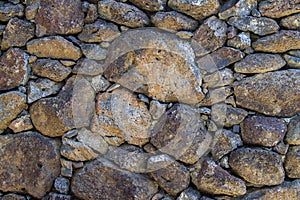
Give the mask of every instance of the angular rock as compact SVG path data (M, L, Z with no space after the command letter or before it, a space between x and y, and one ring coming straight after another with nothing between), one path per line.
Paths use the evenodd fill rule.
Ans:
M216 14L220 6L220 5L218 0L205 1L197 0L169 0L168 2L168 6L172 8L172 9L190 16L200 21L214 14Z
M215 73L203 76L203 82L204 82L203 86L205 86L209 88L222 87L220 86L230 85L234 80L233 72L230 69L226 68L225 69L216 71Z
M116 199L122 199L126 200L137 199L150 199L157 191L157 185L152 181L143 175L137 174L120 169L108 161L101 158L85 165L83 169L78 170L75 174L72 180L71 186L73 194L77 197L81 199L107 200Z
M151 16L151 21L154 25L154 26L162 28L169 30L176 31L184 30L191 31L195 30L198 26L198 22L182 14L175 11L172 11L168 12L158 12Z
M287 126L285 122L283 120L276 118L272 117L256 116L251 116L253 117L246 118L241 124L241 135L244 142L248 144L254 145L258 145L268 147L272 147L279 143L281 141L282 141L285 135L287 130Z
M284 28L288 29L292 29L299 30L300 28L300 13L298 14L297 14L283 18L280 22L280 23Z
M98 11L100 18L106 19L107 20L112 21L118 24L130 27L131 28L136 28L144 26L149 24L150 21L147 15L143 12L134 6L113 0L101 0L103 1L98 1Z
M65 34L63 35L69 34L73 34L81 32L84 22L84 14L82 10L82 4L80 0L66 0L62 1L58 0L41 0L38 11L35 17L36 29L36 35L39 37L46 35Z
M249 15L253 9L257 7L257 0L237 0L239 1L233 0L229 0L231 1L227 1L221 8L220 11L219 15L218 13L220 19L226 19L230 17L234 17L236 16L241 17Z
M97 20L98 14L97 6L93 4L89 3L85 1L84 3L83 1L83 10L85 14L84 22L85 24L89 24L93 23Z
M120 35L120 31L118 30L118 26L114 25L116 24L105 22L107 21L101 20L100 19L95 22L91 24L86 24L83 28L82 32L78 35L79 40L83 41L84 42L96 42L111 41L113 40Z
M255 51L259 51L275 53L281 53L285 52L289 50L298 49L300 49L300 31L283 30L275 34L268 36L266 36L255 41L252 45Z
M199 200L201 196L200 192L199 191L194 189L190 187L188 188L182 192L181 193L179 196L176 200Z
M215 104L220 103L225 101L227 97L233 94L233 92L232 90L229 86L227 87L209 88L205 98L195 106L199 107L203 107L212 106Z
M27 82L28 76L29 71L27 66L28 62L28 56L23 50L16 48L10 48L6 53L1 56L0 61L0 91L3 90L7 90L12 89L18 86L23 85Z
M7 128L12 120L17 117L18 114L21 113L22 110L27 108L26 101L26 95L25 95L22 93L14 91L13 91L1 94L0 95L0 132L1 134L3 130Z
M206 193L217 195L219 194L233 196L240 196L246 193L246 186L244 181L230 174L219 166L213 161L208 159L206 159L197 164L200 166L196 166L196 170L191 174L192 182L196 185L197 189Z
M290 146L285 158L284 165L286 173L289 178L300 178L300 146Z
M286 63L282 57L278 54L271 54L259 53L255 53L253 54L247 55L244 59L234 64L234 70L239 73L251 74L256 73L264 73L272 71L275 71L283 67Z
M160 151L169 155L170 155L176 159L188 164L192 164L199 160L200 157L205 154L209 147L212 140L212 138L205 128L200 116L200 112L196 109L184 104L175 104L174 106L161 116L157 123L156 123L152 132L151 143Z
M24 114L26 115L23 115L17 118L10 123L9 128L13 130L14 133L18 133L20 132L29 130L33 128L32 121L31 123L30 115L28 114Z
M234 92L236 99L237 105L271 116L276 116L287 117L295 115L296 113L300 111L300 106L299 108L300 100L299 92L300 90L300 84L299 80L300 72L296 70L282 70L284 71L271 72L260 74L247 78L241 80L234 83Z
M35 17L38 10L39 6L41 2L41 0L28 0L30 1L26 1L25 15L27 20L33 20Z
M43 198L43 200L72 200L72 196L63 194L53 193L55 192L50 192L48 195Z
M6 192L14 192L27 193L36 198L42 198L51 189L54 179L58 176L60 171L59 154L59 143L56 141L45 137L35 132L28 132L24 133L20 133L16 135L6 135L0 137L0 144L2 151L1 150L0 163L1 172L0 187L1 191Z
M104 70L104 65L97 61L85 58L82 59L81 58L73 68L72 72L76 74L89 75L94 76L92 75L96 75L103 74Z
M258 148L241 148L232 152L229 157L229 164L232 170L238 175L247 181L257 186L261 186L265 185L269 186L281 184L284 180L285 175L281 158L277 153L271 151L265 150Z
M283 56L288 66L292 68L300 69L300 57L293 56L286 54Z
M292 118L288 125L288 130L285 138L285 142L292 145L300 145L300 116Z
M90 83L91 81L91 85L95 91L97 93L106 91L106 90L111 84L101 75L96 76L92 77Z
M278 31L279 27L276 21L274 20L269 18L263 17L258 18L258 17L247 16L245 17L234 17L230 18L228 22L229 24L234 26L238 29L244 31L249 31L261 36L270 34L275 33Z
M149 111L152 116L153 120L154 118L155 120L160 118L166 110L167 108L167 104L162 104L158 101L157 100L153 100L150 102L150 106Z
M285 155L287 153L289 146L289 144L286 144L282 141L278 143L273 149L274 151L282 155Z
M300 5L298 1L284 0L266 0L259 3L259 10L262 15L265 16L273 18L279 18L290 15L294 13L296 13L300 12Z
M31 41L27 43L27 51L31 54L35 55L35 56L44 58L65 59L78 60L81 56L82 54L80 50L80 48L76 47L73 43L67 40L60 36L49 36L51 37L46 37L38 39L31 40Z
M14 5L9 3L4 3L2 0L0 3L0 21L3 22L9 21L11 18L16 17L22 17L24 14L24 6L21 4Z
M26 200L26 197L24 196L19 195L12 193L8 194L7 194L1 197L1 200Z
M48 78L54 81L59 82L63 81L64 79L68 77L72 70L70 67L66 67L59 62L58 60L46 59L39 59L30 65L31 67L32 72L37 75L43 77Z
M107 54L107 50L103 48L98 44L82 44L81 47L82 52L84 56L88 59L96 60L98 61L103 60L105 59Z
M157 11L161 11L165 10L167 2L167 0L136 0L129 0L129 2L130 2L141 9L154 12Z
M12 18L8 23L3 33L1 45L1 50L5 50L11 47L20 47L25 46L26 42L30 40L30 39L34 37L34 24L25 20L23 20L16 18Z
M219 48L223 46L226 40L226 36L227 26L225 22L220 20L217 17L213 16L204 21L204 23L196 30L192 39L192 46L195 52L196 56L202 56L212 52Z
M71 178L72 176L73 170L72 161L61 158L60 160L61 166L61 175L65 177Z
M70 185L70 181L68 179L61 177L59 177L55 179L54 186L55 190L63 194L67 194L69 190Z
M233 38L229 40L227 40L227 45L232 47L237 48L241 50L244 50L251 46L251 42L250 33L246 32L248 33L243 32L239 34Z

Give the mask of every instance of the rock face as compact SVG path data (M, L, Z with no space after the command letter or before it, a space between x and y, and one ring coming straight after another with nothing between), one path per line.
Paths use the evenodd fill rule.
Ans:
M38 11L35 17L36 29L36 35L40 37L45 35L64 34L73 34L81 32L83 26L84 20L84 14L82 10L82 4L80 0L66 0L62 1L58 0L42 0L39 5Z
M300 72L296 70L285 70L281 71L275 72L270 72L263 74L259 74L239 81L234 84L234 93L236 97L236 103L241 106L262 113L266 115L275 116L292 116L300 111L299 105L300 101L299 93L300 89L299 85L299 80Z
M266 0L259 3L259 10L263 16L265 16L275 18L280 18L291 14L300 12L300 6L298 1L282 0Z
M76 197L83 199L105 200L114 199L122 199L127 200L136 199L134 200L143 199L150 199L157 191L157 185L149 179L142 175L133 173L120 169L108 161L103 159L98 159L88 164L82 169L76 172L72 181L71 187L73 192Z
M225 3L220 10L220 13L218 14L221 20L222 19L226 19L233 16L240 16L240 17L249 15L252 10L257 7L257 1L255 0L240 0L236 1L234 0L230 0Z
M300 118L299 116L297 117L293 117L288 126L288 131L285 138L285 142L292 145L300 145Z
M300 57L293 56L291 55L286 54L283 56L285 60L286 61L288 66L291 68L293 68L300 69Z
M281 25L287 29L292 29L299 30L300 28L300 13L298 14L297 14L283 18L280 22Z
M287 176L290 178L300 178L300 146L290 146L288 151L286 155L286 159L285 160L284 165L286 172Z
M165 10L166 4L167 4L167 0L141 0L143 1L139 0L130 0L128 1L132 3L141 9L143 9L149 11L160 11Z
M22 17L24 13L23 14L24 6L21 4L14 5L9 3L0 2L0 21L3 22L9 21L12 17Z
M241 148L232 152L229 157L229 164L233 171L248 182L258 186L266 185L270 186L273 185L277 185L281 184L284 180L285 173L284 172L283 165L281 159L279 155L273 152L257 148L256 149L248 148Z
M3 192L13 192L28 193L37 198L42 198L51 189L53 181L60 171L59 154L59 143L43 136L35 132L28 132L24 133L20 133L16 135L6 135L0 137L1 155L1 172L0 187ZM30 160L30 163L25 161Z

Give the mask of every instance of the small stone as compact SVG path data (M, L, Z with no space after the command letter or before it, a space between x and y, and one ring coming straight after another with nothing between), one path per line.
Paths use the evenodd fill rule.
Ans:
M93 4L91 4L87 2L83 2L83 10L85 13L84 24L88 24L93 23L95 22L98 16L97 6Z
M0 61L0 91L3 90L7 90L12 89L21 85L25 85L27 81L28 77L29 70L27 65L28 63L28 56L23 50L16 48L10 48L6 53L1 56Z
M95 93L104 92L111 84L101 75L96 76L92 77L91 81L91 85L95 91Z
M293 51L289 51L288 54L296 57L300 57L300 50L291 50Z
M136 7L134 6L113 0L103 0L98 2L98 11L100 18L101 18L112 21L118 24L127 26L131 28L136 28L144 26L149 24L151 22L150 21L147 15Z
M228 159L228 156L224 156L220 159L219 163L220 161L220 166L226 169L229 169L230 167L228 161L229 157Z
M185 31L180 31L176 33L177 36L182 39L189 39L193 37L193 32Z
M290 146L285 158L284 165L286 173L289 178L300 178L300 146Z
M287 152L289 148L289 145L284 143L282 140L281 142L280 142L275 146L274 146L273 150L278 153L282 155L285 155Z
M190 187L181 192L179 196L178 196L176 200L199 200L201 196L200 192Z
M221 8L219 14L218 14L220 19L229 19L227 18L238 16L236 17L241 17L245 16L250 15L251 11L257 7L257 0L237 0L239 1L233 0L229 0L231 1L227 1Z
M261 14L257 8L255 8L251 10L251 15L255 17L261 17Z
M173 31L177 31L184 30L191 31L195 30L198 26L198 22L197 21L186 16L182 14L175 11L171 11L169 12L158 12L151 16L151 21L154 25L154 26Z
M223 46L226 40L226 38L227 24L223 21L219 20L217 17L213 16L204 21L204 22L195 32L192 41L192 46L195 52L196 56L202 56L212 52Z
M29 65L30 64L34 63L37 59L37 57L35 56L31 56L33 55L29 56L28 61Z
M233 38L227 41L227 45L232 47L237 48L241 50L244 50L251 46L251 42L250 33L246 32L248 33L243 32L239 34Z
M202 84L206 86L209 88L214 88L229 85L232 83L233 83L234 79L233 73L230 69L226 68L225 69L219 70L213 73L214 74L205 75L203 76L203 80L204 84Z
M166 110L167 108L167 104L163 104L156 100L152 100L150 103L150 107L149 111L152 116L153 120L154 118L155 120L160 118Z
M85 58L81 58L73 68L72 73L77 74L87 75L94 76L101 74L103 74L104 68L104 64L103 64L100 62L93 60Z
M84 164L84 162L74 162L73 160L72 165L74 169L78 169L83 168Z
M283 59L279 54L271 54L259 53L255 53L253 54L247 55L244 59L234 64L234 70L239 73L251 74L256 73L267 73L265 72L275 71L283 67L286 63Z
M244 142L248 144L254 145L258 145L268 147L272 147L279 143L281 141L282 141L285 135L287 130L287 126L285 122L283 120L276 118L272 117L256 116L251 116L253 117L246 118L241 124L241 135Z
M300 13L298 14L297 14L283 18L280 22L280 23L284 28L288 29L292 29L299 30L300 28Z
M245 16L247 17L234 17L230 18L228 22L229 24L234 26L238 29L244 31L250 31L256 34L261 36L270 34L275 33L278 31L279 27L276 21L272 19L264 17L258 17L260 18L249 16Z
M25 200L27 199L23 196L12 193L11 194L7 194L1 197L1 200Z
M100 45L103 49L104 48L108 49L110 46L110 42L103 41L105 42L101 42Z
M167 0L136 0L129 0L129 2L130 2L141 9L154 12L157 11L161 11L165 10L167 2Z
M290 15L294 13L296 13L300 12L300 6L298 1L284 0L266 0L259 3L259 10L262 15L265 16L273 18L279 18Z
M13 130L14 133L18 133L20 132L29 130L33 128L33 125L31 121L30 116L29 114L24 114L26 115L23 115L17 118L10 123L9 128Z
M61 175L68 178L71 178L72 176L73 169L72 165L72 161L70 161L62 158L60 159L61 167Z
M41 2L41 0L28 0L30 1L26 1L25 15L27 20L33 20L35 17L38 10L39 6Z
M232 170L238 175L247 181L257 186L261 186L265 185L269 186L281 184L284 180L285 175L281 158L277 153L271 151L265 150L258 148L241 148L234 151L230 154L229 160L229 164Z
M292 118L288 125L288 130L285 138L285 142L286 142L291 145L300 145L300 116Z
M51 192L41 200L71 200L72 198L72 196L63 194L53 193L55 192Z
M77 63L75 61L67 60L60 60L60 63L67 67L71 67Z
M227 39L231 39L235 37L238 33L238 30L233 26L228 26L227 31Z
M200 114L210 115L211 113L211 109L210 109L206 107L202 107L204 108L200 108Z
M213 161L208 159L203 160L198 163L197 164L199 165L193 173L191 174L192 182L196 185L197 189L206 193L217 195L222 194L220 195L239 196L244 195L246 192L246 186L244 181L230 174L219 166Z
M100 45L96 44L82 44L81 47L82 52L84 56L88 59L90 59L98 61L103 60L105 59L107 54L107 50L101 47Z
M197 104L197 107L211 106L218 103L223 102L225 101L228 96L232 95L233 92L231 88L229 87L219 87L217 88L209 88L208 92L203 100Z
M244 53L249 54L247 55L252 54L254 53L254 49L251 47L247 47L244 51Z
M42 0L39 5L38 11L35 17L36 29L36 35L39 37L46 35L50 35L61 34L65 35L70 34L75 34L81 32L84 22L84 14L82 10L82 4L80 0L66 0L62 1L58 0Z
M11 19L10 19L3 33L1 45L1 50L5 50L11 47L20 47L25 46L26 42L30 40L30 39L34 37L34 24L25 20L22 20L17 18L13 18Z
M297 70L282 70L284 71L268 72L263 74L259 74L251 77L245 78L240 81L235 82L233 86L237 105L271 116L289 117L294 115L300 111L300 95L299 97L300 85L299 81L300 72Z
M67 178L59 177L55 179L54 186L55 190L59 192L60 193L64 194L68 194L69 189L70 185L70 181Z
M240 131L240 125L234 125L232 129L233 133L239 133Z
M190 16L200 21L212 15L217 13L220 6L219 1L217 0L206 1L198 0L183 0L185 1L179 0L169 0L168 2L168 6L172 8L172 9Z
M122 86L119 86L121 85L114 83L116 84L112 84L106 91L107 92L111 92L116 89Z
M104 21L99 19L95 22L91 24L87 24L84 26L82 31L78 36L79 39L84 42L96 42L111 41L113 40L120 35L120 31L118 30L118 26L115 25L115 24Z
M252 45L255 51L259 51L275 53L283 53L290 50L296 49L300 49L300 31L284 30L279 31L279 32L269 36L266 36L255 41Z
M63 135L63 138L69 138L67 139L75 138L78 134L78 130L76 129L74 129L69 131Z
M24 14L24 6L22 4L18 4L16 5L8 3L4 3L2 0L0 3L0 21L2 22L6 22L10 20L11 18L16 17L22 17Z
M149 104L149 98L146 96L142 94L138 94L138 96L139 100L147 104Z
M283 58L284 58L288 66L292 68L300 69L300 57L293 56L286 54L284 54Z

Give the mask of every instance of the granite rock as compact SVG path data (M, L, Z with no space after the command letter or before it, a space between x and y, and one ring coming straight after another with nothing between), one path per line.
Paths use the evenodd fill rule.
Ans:
M286 173L286 175L290 178L300 178L300 146L290 146L285 158L284 165Z
M21 4L13 5L15 4L6 3L3 1L1 1L0 4L0 21L2 22L6 22L10 20L11 18L16 17L22 17L24 14L24 6Z
M231 47L238 48L236 49L244 50L251 46L251 42L250 33L246 32L243 32L239 34L234 37L234 38L227 40L227 45Z
M287 64L290 68L293 68L300 69L300 57L292 56L293 55L284 54L283 58L284 58Z
M135 5L141 9L154 12L157 11L162 11L166 9L167 0L130 0L128 1Z
M249 15L253 9L257 7L257 0L228 0L230 1L226 1L226 3L221 7L220 11L219 15L218 13L220 19L229 19L227 18L238 16L236 17L241 17Z
M288 130L285 138L285 142L292 145L300 145L300 117L298 116L292 118L288 125Z
M25 112L26 114L21 113L19 117L18 117L10 123L9 128L15 133L24 132L22 131L27 131L33 128L33 125L31 121L30 116L29 114Z
M259 10L262 15L265 16L273 18L279 18L290 15L294 13L296 13L300 12L300 6L298 1L290 0L265 0L259 3Z
M293 15L283 18L280 22L280 23L284 28L288 29L292 29L299 30L300 28L300 13L298 14Z

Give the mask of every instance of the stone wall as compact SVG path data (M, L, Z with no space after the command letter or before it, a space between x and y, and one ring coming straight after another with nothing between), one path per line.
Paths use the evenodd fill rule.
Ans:
M31 199L60 200L80 199L89 200L148 200L261 199L284 199L295 200L300 199L300 0L91 0L0 0L0 36L1 40L0 83L0 200L27 200Z

